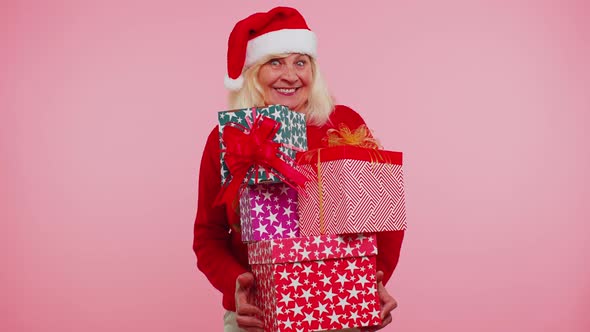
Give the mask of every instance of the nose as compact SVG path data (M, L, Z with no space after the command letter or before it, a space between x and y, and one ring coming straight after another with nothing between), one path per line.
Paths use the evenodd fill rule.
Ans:
M282 74L281 77L283 80L293 83L291 82L295 82L299 79L298 78L296 71L296 68L292 65L287 65L282 68L284 69Z

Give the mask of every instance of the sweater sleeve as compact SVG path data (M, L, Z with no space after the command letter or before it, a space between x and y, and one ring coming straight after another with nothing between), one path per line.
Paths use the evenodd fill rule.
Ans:
M237 276L247 271L237 260L231 250L230 244L231 240L225 206L219 206L213 207L213 202L221 188L219 139L217 126L209 135L202 157L199 176L197 211L194 227L194 237L193 246L197 259L197 266L204 274L213 286L225 294L235 293L235 284Z
M377 269L384 272L383 284L386 284L391 277L398 263L402 244L405 233L405 231L391 231L387 232L381 232L377 233L377 244L378 248L377 263ZM337 109L339 113L337 122L344 122L350 129L355 129L366 123L357 112L346 106L338 105Z

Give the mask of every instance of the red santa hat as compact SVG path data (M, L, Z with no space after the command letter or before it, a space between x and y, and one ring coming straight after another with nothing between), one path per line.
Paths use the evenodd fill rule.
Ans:
M247 68L269 55L287 53L298 53L307 54L313 57L317 57L317 40L315 35L308 27L303 17L296 9L287 7L276 7L265 13L256 13L240 21L236 24L229 37L227 58L228 72L224 84L230 90L239 90L243 84L243 71Z

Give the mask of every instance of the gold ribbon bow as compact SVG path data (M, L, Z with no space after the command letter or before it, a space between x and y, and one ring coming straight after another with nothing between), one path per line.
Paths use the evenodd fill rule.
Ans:
M337 129L329 129L327 132L327 136L325 139L328 147L346 145L372 149L379 149L381 146L378 141L372 136L370 131L365 124L362 125L353 131L344 124L342 122Z

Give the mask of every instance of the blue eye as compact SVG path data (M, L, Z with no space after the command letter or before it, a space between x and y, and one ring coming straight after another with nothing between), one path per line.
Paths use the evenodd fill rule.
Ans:
M306 63L306 61L302 60L300 60L296 62L297 66L303 67Z
M271 59L268 63L273 66L277 66L280 65L280 61L277 59Z

